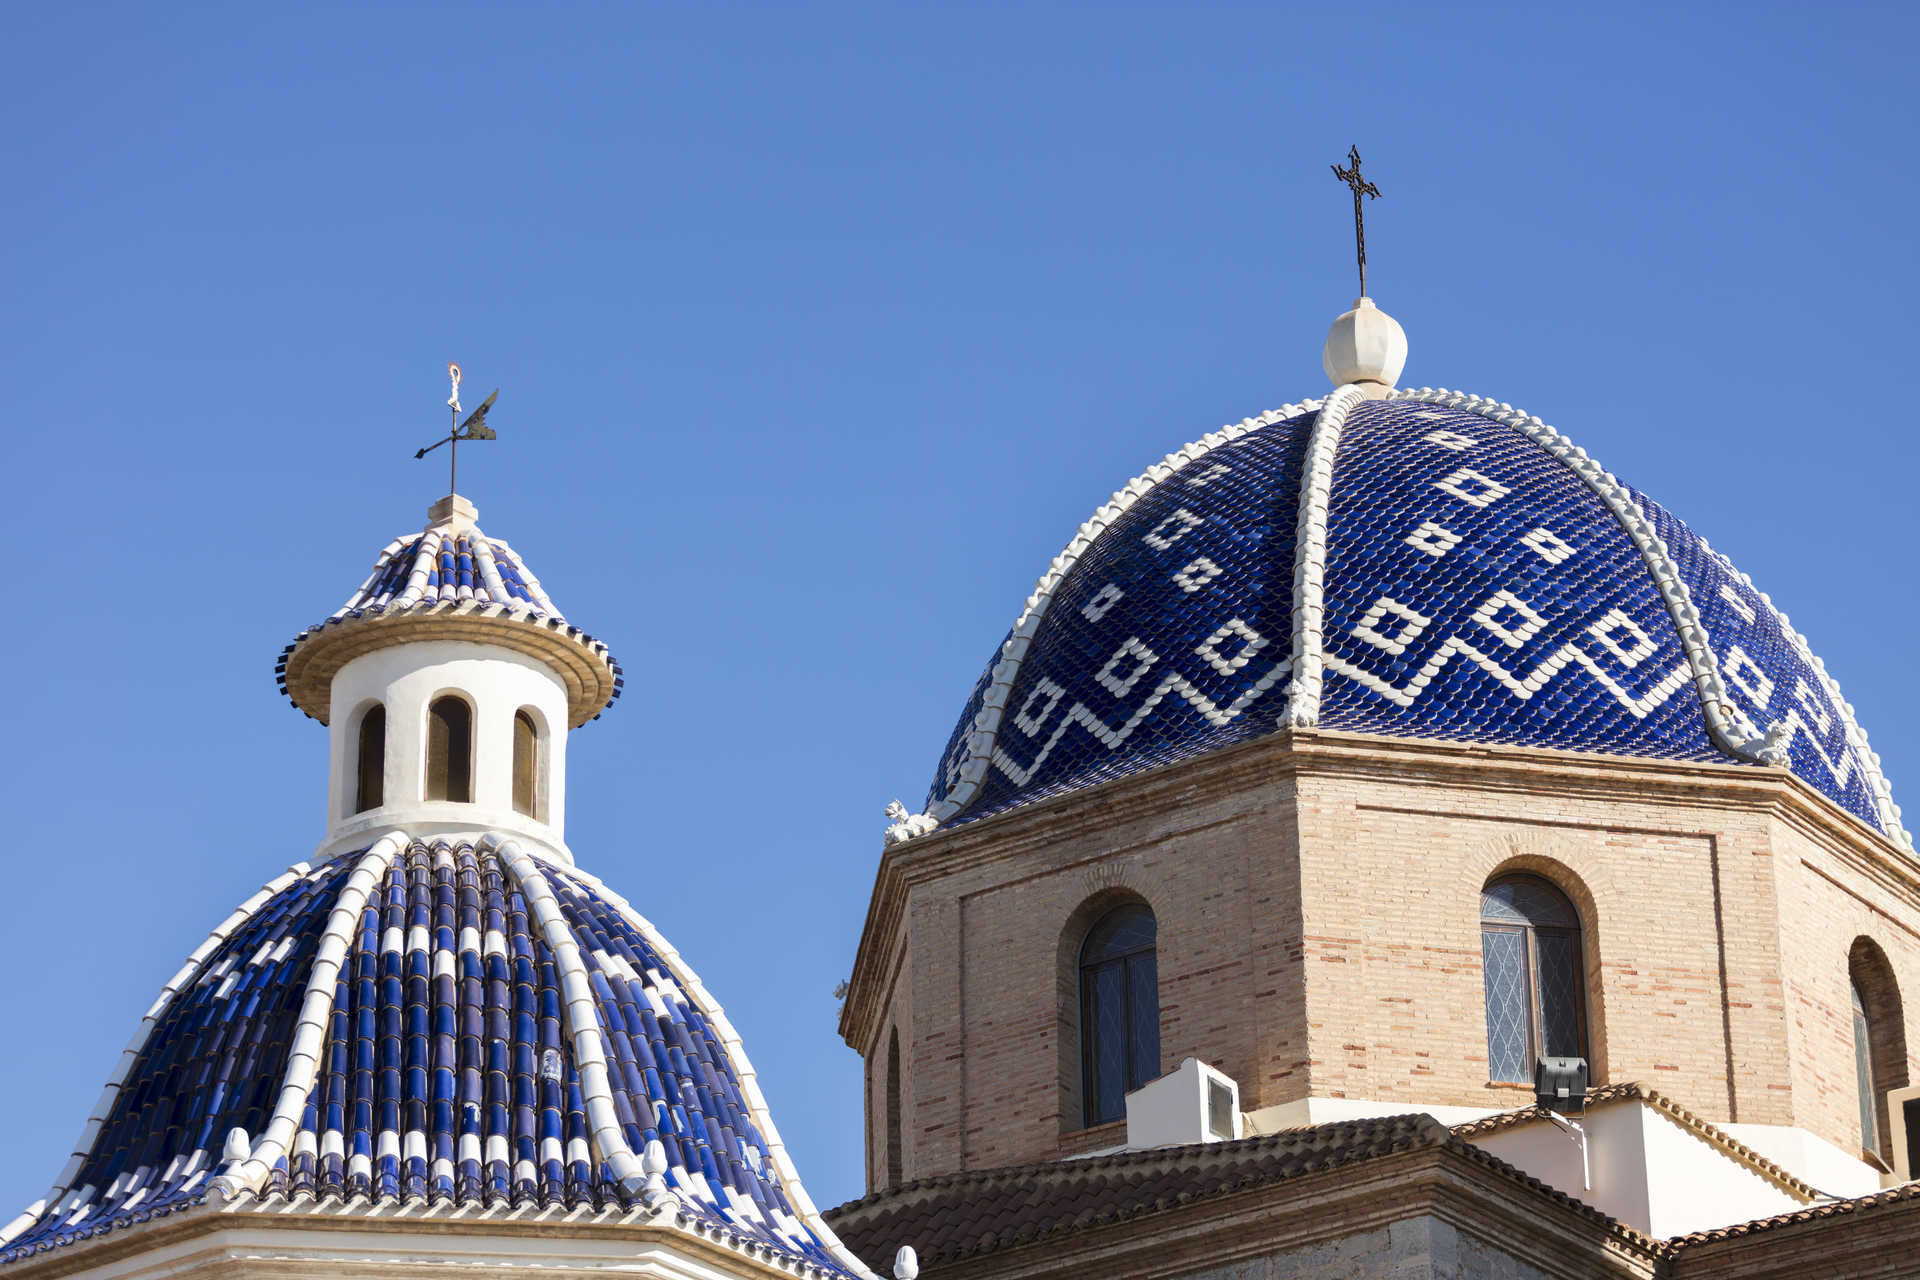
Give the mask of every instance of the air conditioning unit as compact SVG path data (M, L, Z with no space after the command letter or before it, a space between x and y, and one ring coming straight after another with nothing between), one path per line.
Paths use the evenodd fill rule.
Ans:
M1920 1084L1890 1091L1887 1095L1887 1112L1891 1133L1894 1174L1882 1177L1885 1184L1893 1186L1920 1178Z
M1239 1139L1243 1131L1237 1083L1224 1073L1190 1056L1169 1073L1126 1095L1128 1135L1127 1148L1135 1149Z

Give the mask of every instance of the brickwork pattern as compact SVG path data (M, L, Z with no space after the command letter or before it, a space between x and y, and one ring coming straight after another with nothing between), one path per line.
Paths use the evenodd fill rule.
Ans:
M873 919L900 923L864 941L853 1003L876 1011L848 1039L878 1064L890 1025L902 1027L907 1178L1053 1158L1078 1150L1077 1026L1065 965L1087 903L1118 892L1146 900L1158 917L1162 1070L1194 1055L1235 1077L1247 1111L1312 1096L1506 1109L1526 1101L1526 1088L1488 1083L1478 897L1488 878L1512 870L1545 876L1564 890L1582 915L1589 1050L1597 1082L1643 1080L1707 1120L1802 1126L1849 1152L1859 1148L1847 972L1850 948L1863 936L1884 952L1899 991L1920 992L1920 890L1912 865L1887 842L1780 772L1722 765L1591 759L1515 748L1457 747L1310 731L1267 739L901 845L883 868ZM879 1111L880 1074L870 1084L870 1151L885 1151ZM890 917L878 905L892 894L904 905Z

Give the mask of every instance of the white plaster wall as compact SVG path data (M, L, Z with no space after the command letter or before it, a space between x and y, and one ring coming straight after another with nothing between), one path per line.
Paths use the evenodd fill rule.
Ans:
M1577 1119L1587 1133L1592 1188L1584 1188L1580 1145L1575 1137L1547 1120L1530 1123L1475 1139L1475 1145L1652 1237L1665 1238L1726 1226L1806 1207L1800 1200L1642 1100L1628 1100L1598 1108Z
M572 864L564 843L567 695L561 677L537 660L509 649L467 641L423 641L386 647L348 662L333 678L330 702L330 761L326 834L315 856L325 858L359 847L385 831L398 828L416 837L475 837L490 831L512 834ZM448 692L463 696L473 707L473 801L469 803L424 800L427 711L431 702ZM362 708L376 701L385 706L387 723L382 806L363 813L353 813L357 740ZM515 712L528 707L542 728L538 817L517 813L512 805L512 731Z
M1824 1193L1843 1198L1875 1194L1882 1188L1880 1173L1871 1166L1805 1129L1789 1126L1729 1123L1718 1126L1741 1143L1785 1168L1807 1184Z

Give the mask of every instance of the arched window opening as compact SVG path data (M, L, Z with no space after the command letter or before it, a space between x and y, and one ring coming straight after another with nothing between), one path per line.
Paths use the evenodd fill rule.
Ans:
M515 712L513 725L512 766L513 806L518 813L537 817L539 738L537 726L531 714L526 709Z
M1090 1126L1124 1118L1126 1094L1160 1075L1159 1017L1156 950L1156 920L1150 908L1134 902L1109 912L1097 922L1082 945L1079 964L1084 1124Z
M1537 1057L1586 1057L1583 995L1584 975L1578 918L1568 900L1546 880L1530 876L1511 876L1494 881L1483 890L1481 917L1484 992L1490 1079L1499 1082L1531 1083Z
M886 1187L898 1186L902 1176L902 1134L900 1058L898 1028L890 1032L886 1069L885 1096L886 1117L885 1182Z
M1849 986L1852 1046L1856 1076L1862 1154L1890 1169L1894 1164L1893 1137L1888 1096L1910 1085L1903 1002L1891 964L1882 949L1869 938L1857 937L1849 953Z
M375 704L364 713L358 727L356 753L356 782L354 812L359 813L380 807L383 803L386 730L385 707Z
M426 799L460 802L472 802L472 713L468 704L458 697L444 696L433 701L429 708L428 721L426 770Z
M1864 1003L1858 985L1850 983L1853 1042L1857 1084L1860 1132L1860 1146L1863 1152L1878 1152L1880 1145L1876 1115L1879 1093L1875 1087L1872 1056L1872 1038Z

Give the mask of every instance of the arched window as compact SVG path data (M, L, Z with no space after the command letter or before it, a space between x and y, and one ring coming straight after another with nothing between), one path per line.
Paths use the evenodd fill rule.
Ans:
M517 812L530 816L537 816L539 736L536 723L529 711L523 709L515 713L513 725L512 764L513 807Z
M886 1119L885 1186L892 1187L898 1185L902 1175L901 1071L898 1033L897 1028L890 1032L886 1069L885 1094Z
M1858 985L1850 982L1854 1058L1856 1071L1860 1130L1860 1146L1863 1152L1878 1152L1880 1146L1876 1114L1879 1094L1874 1081L1872 1039L1866 1010Z
M472 713L468 704L458 697L444 696L433 701L429 708L428 719L426 771L426 799L470 803L472 795Z
M355 812L363 812L383 805L386 723L384 707L376 704L365 712L360 721L357 734Z
M1125 1111L1124 1095L1160 1075L1155 916L1147 906L1133 902L1110 911L1095 924L1082 945L1079 964L1084 1123L1089 1126L1123 1118Z
M1903 1000L1890 962L1881 947L1865 936L1856 938L1849 953L1849 987L1853 1052L1857 1086L1862 1152L1890 1169L1894 1162L1889 1095L1910 1085Z
M1565 897L1547 881L1531 876L1511 876L1494 881L1483 890L1481 917L1484 992L1490 1078L1495 1081L1531 1083L1537 1057L1586 1057L1582 993L1584 975L1577 915Z

